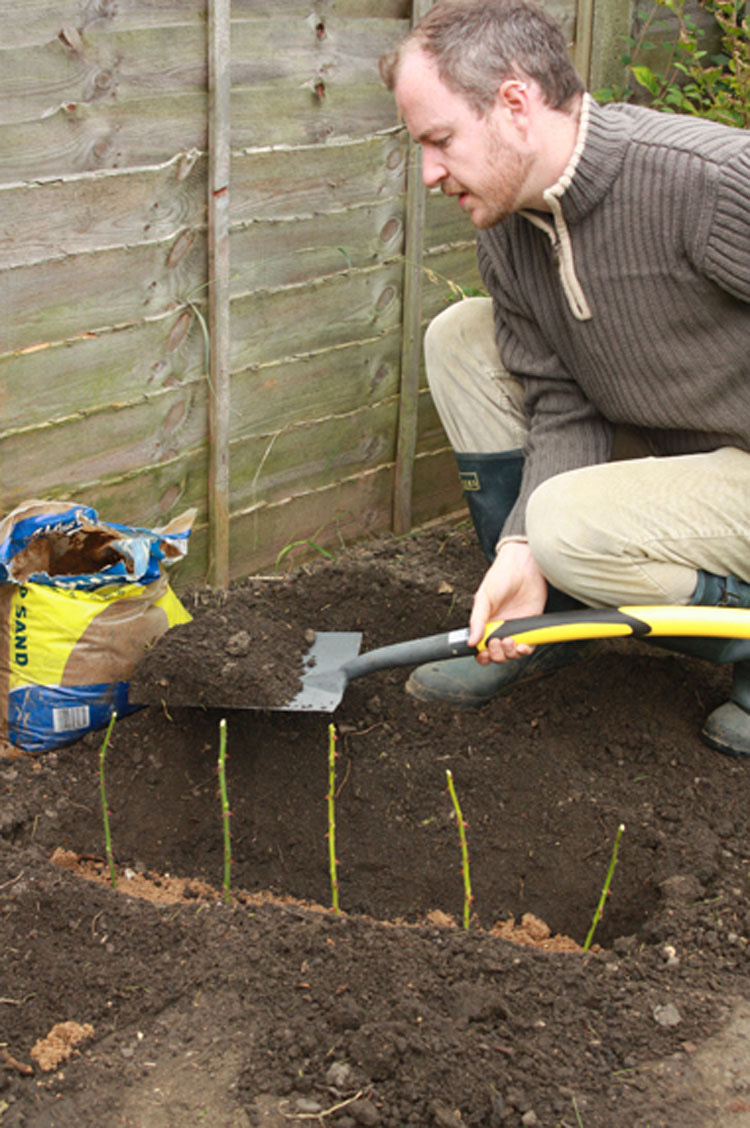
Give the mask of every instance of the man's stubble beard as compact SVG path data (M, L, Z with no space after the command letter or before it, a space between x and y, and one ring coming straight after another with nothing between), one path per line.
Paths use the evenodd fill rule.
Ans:
M488 146L488 165L498 172L497 188L493 191L491 183L483 200L485 213L476 220L471 221L478 230L488 229L502 222L522 206L523 191L532 161L530 156L522 153L517 149L497 136L496 132L490 132L490 142Z

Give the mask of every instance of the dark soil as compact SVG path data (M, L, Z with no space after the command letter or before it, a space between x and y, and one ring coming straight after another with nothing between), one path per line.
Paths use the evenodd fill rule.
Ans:
M444 526L409 539L389 538L284 576L248 581L220 597L197 591L184 596L195 623L172 632L144 661L160 702L116 722L105 764L118 890L108 884L99 788L100 732L56 752L0 759L0 876L3 962L0 986L0 1124L4 1128L99 1128L106 1123L136 1128L286 1126L291 1124L511 1128L745 1128L750 1122L748 948L749 766L706 749L697 736L703 715L727 696L730 671L628 640L606 643L594 660L516 690L475 713L419 704L404 693L407 668L378 673L351 683L334 714L232 709L223 694L237 662L254 664L264 694L263 668L282 676L277 691L282 702L299 679L301 653L319 630L362 631L364 649L464 626L483 560L467 531ZM231 903L221 897L224 859L216 764L221 718L227 721L232 838ZM332 913L327 831L329 723L337 730L335 809L341 914ZM471 929L461 928L464 899L458 829L445 783L450 768L468 826L473 894ZM180 659L193 707L174 706L175 673L168 665L180 631L201 646L199 663ZM594 950L582 953L620 822L626 826ZM63 1022L66 1044L47 1037Z
M209 589L190 591L184 599L194 619L169 633L145 654L130 682L130 700L144 704L220 708L243 708L251 704L269 709L284 708L296 697L302 686L302 675L309 665L307 660L315 638L315 628L303 629L296 618L287 619L288 614L299 615L302 608L289 606L286 582L273 588L273 580L235 585L226 597L219 597ZM274 594L281 596L281 608L274 598Z

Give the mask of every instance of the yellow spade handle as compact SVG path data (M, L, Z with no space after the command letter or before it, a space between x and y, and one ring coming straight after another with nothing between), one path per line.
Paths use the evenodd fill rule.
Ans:
M583 609L579 611L542 614L538 616L512 620L497 620L489 622L477 649L485 649L491 638L513 637L515 641L531 645L564 641L627 636L647 637L670 636L691 636L750 639L750 609L668 605L647 605L643 606L624 606L614 609Z

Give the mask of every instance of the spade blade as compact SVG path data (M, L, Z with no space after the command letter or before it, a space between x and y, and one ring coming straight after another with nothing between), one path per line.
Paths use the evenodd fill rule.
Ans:
M358 632L317 632L314 643L306 655L301 688L293 700L280 708L285 711L308 711L333 712L341 701L348 682L346 664L358 656L363 636Z

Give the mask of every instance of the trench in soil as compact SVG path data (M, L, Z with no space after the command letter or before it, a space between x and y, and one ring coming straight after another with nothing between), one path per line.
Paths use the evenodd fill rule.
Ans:
M583 942L605 878L617 824L617 811L603 809L583 793L560 799L552 772L541 787L524 766L507 765L503 784L494 779L498 755L471 747L458 757L441 752L439 734L426 733L431 762L418 764L414 749L400 739L383 748L381 736L371 726L338 735L336 769L336 838L340 905L343 910L385 920L419 920L435 909L462 919L464 894L458 828L446 787L445 767L453 772L467 826L474 923L485 926L530 912L546 921L553 931ZM326 905L331 903L327 832L327 720L225 712L230 752L227 769L231 811L232 889L267 890ZM111 806L112 832L118 859L133 867L202 878L218 888L223 880L223 843L215 766L220 714L179 711L149 719L149 747L132 760L127 751L127 722L110 752L110 791L120 795ZM618 936L637 933L658 901L658 891L647 873L650 851L639 849L637 841L625 841L596 940L605 943ZM124 740L128 782L119 787L113 763ZM159 818L143 824L139 809L159 809ZM174 758L170 750L182 733L183 755Z
M223 844L216 771L220 719L227 719L233 887L331 904L327 812L329 723L337 726L336 838L341 909L383 920L418 921L435 909L461 921L464 895L457 824L446 788L446 768L451 770L468 827L473 923L485 927L532 912L555 932L584 941L604 883L617 827L626 824L619 859L595 941L605 945L622 936L647 935L651 916L661 908L661 882L687 872L703 887L714 876L720 843L715 821L728 826L727 805L706 767L721 776L728 764L701 747L696 735L705 708L720 701L727 671L621 640L601 645L593 660L523 685L479 711L417 703L403 691L408 669L387 670L350 683L335 714L153 705L117 722L106 760L114 851L120 864L222 883ZM360 630L363 650L464 625L482 563L466 537L454 531L432 540L350 553L345 562L300 569L282 582L250 581L219 597L203 591L191 597L198 668L190 671L171 631L148 658L150 666L203 701L226 697L237 633L273 623L252 652L272 672L284 658L283 643L305 629ZM83 853L103 853L95 780L83 753L79 795L61 820L59 845ZM101 743L101 734L91 734L79 746L91 756Z

